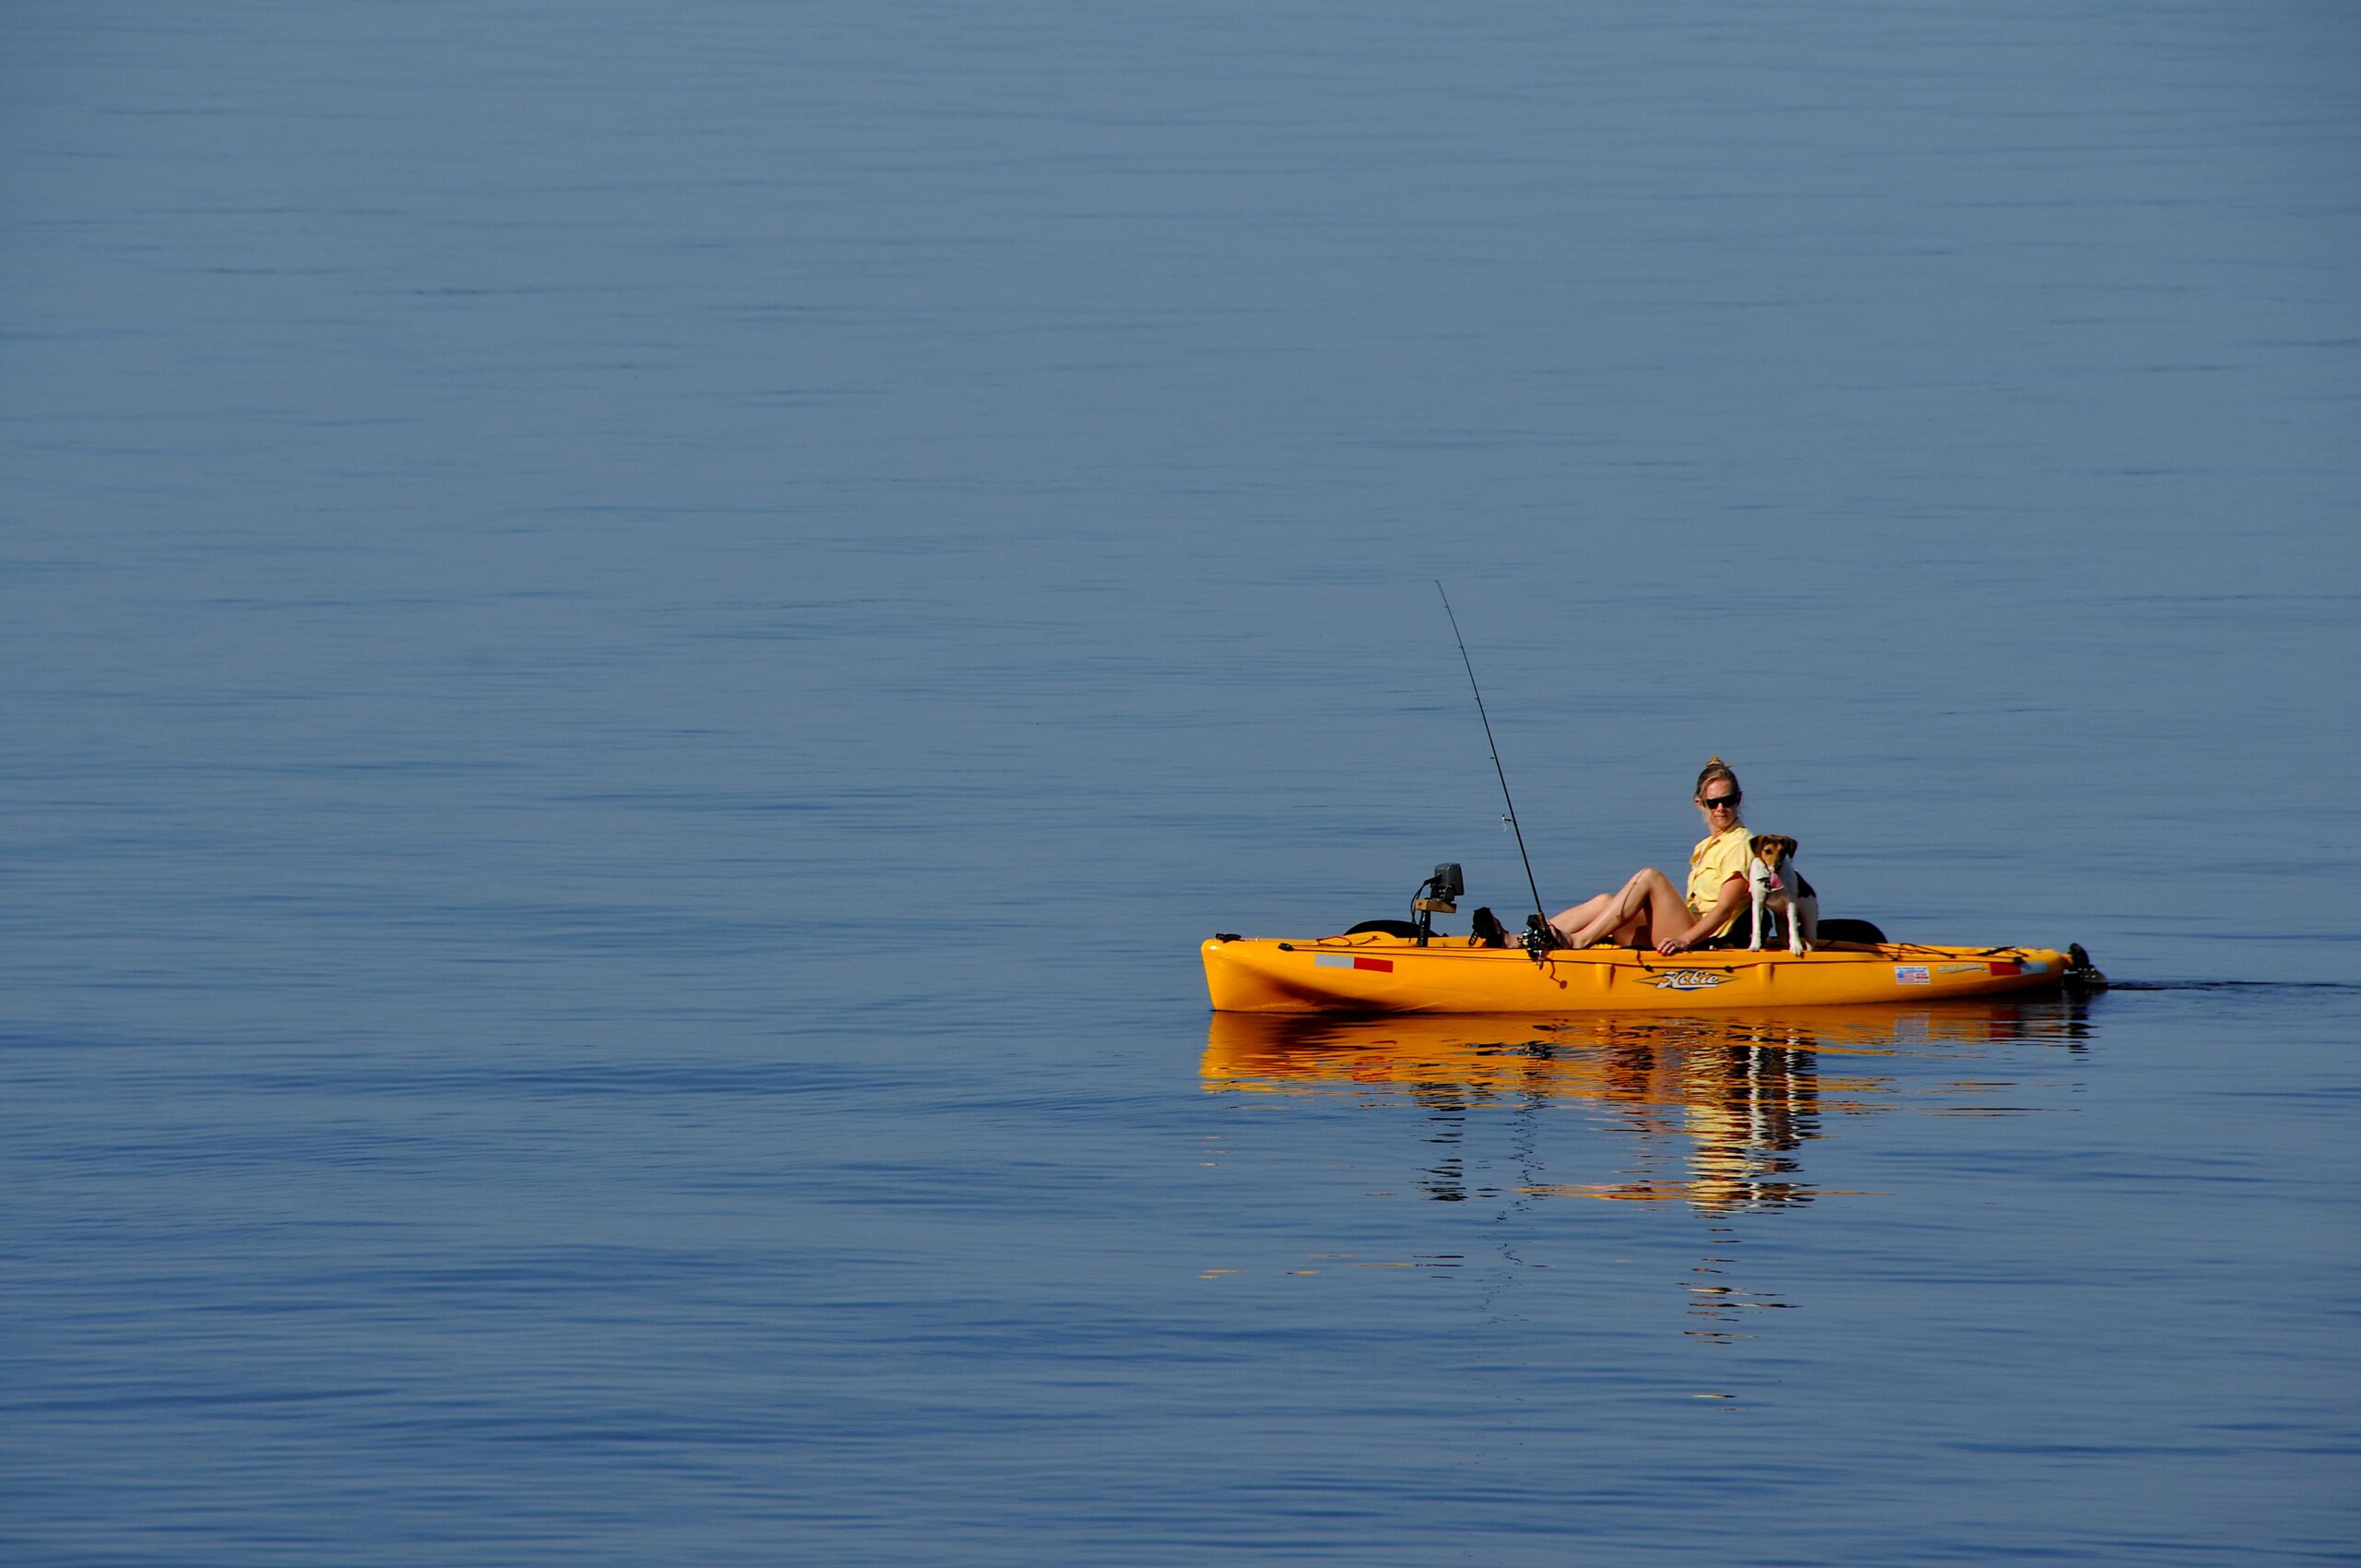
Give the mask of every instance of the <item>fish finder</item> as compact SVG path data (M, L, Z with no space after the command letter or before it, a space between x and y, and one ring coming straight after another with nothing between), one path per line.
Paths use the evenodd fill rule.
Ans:
M1432 933L1431 921L1434 913L1456 913L1455 899L1465 890L1461 864L1454 862L1437 863L1432 875L1420 884L1413 901L1417 926L1416 944L1422 947L1429 944Z

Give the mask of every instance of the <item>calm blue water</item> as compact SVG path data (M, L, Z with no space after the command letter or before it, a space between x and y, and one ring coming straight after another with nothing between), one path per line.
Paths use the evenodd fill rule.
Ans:
M2361 1329L2361 838L2341 797L2360 769L2361 16L2328 6L701 6L25 3L0 36L0 1554L12 1563L2329 1562L2355 1558ZM1738 766L1756 826L1795 835L1828 907L1928 941L2084 943L2127 987L2091 1001L1880 1016L1279 1029L1207 1014L1194 944L1216 929L1308 934L1400 910L1438 860L1508 913L1525 895L1435 579L1451 588L1551 906L1686 852L1691 780L1710 752Z

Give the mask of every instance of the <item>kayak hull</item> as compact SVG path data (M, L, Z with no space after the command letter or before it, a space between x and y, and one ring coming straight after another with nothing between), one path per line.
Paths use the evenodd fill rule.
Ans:
M2023 946L1969 948L1896 944L1820 949L1797 956L1784 950L1702 950L1666 957L1650 951L1607 947L1555 951L1536 960L1522 950L1467 947L1464 938L1443 938L1424 948L1400 937L1367 933L1307 939L1214 938L1202 944L1211 1004L1216 1012L1282 1014L1702 1012L1801 1006L1874 1005L2055 991L2064 986L2070 960L2066 952Z

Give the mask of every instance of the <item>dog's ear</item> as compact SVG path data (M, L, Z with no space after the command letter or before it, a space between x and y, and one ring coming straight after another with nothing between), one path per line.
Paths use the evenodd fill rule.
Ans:
M1799 842L1792 837L1781 836L1781 839L1786 852L1789 857L1795 856L1799 850Z

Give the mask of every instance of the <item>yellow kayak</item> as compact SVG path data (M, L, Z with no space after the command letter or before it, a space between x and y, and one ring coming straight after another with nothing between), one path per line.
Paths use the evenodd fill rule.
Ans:
M1531 956L1520 947L1471 947L1464 938L1438 937L1423 947L1402 936L1366 932L1305 939L1215 937L1202 946L1212 1006L1218 1012L1281 1014L1677 1012L1903 1004L2057 990L2087 968L2066 952L2029 946L1959 947L1891 943L1825 947L1797 956L1785 949L1697 950L1667 957L1651 951L1603 946Z

